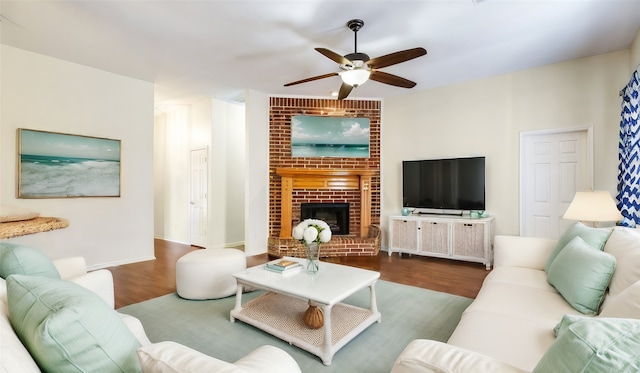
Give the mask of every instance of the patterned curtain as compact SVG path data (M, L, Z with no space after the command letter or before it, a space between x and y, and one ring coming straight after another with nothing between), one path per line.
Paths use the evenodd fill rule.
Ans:
M637 69L632 76L630 81L626 87L620 92L622 97L622 107L620 128L619 151L618 184L617 205L623 216L622 226L634 227L640 223L640 124L638 120L640 112L639 106L640 86L640 75Z

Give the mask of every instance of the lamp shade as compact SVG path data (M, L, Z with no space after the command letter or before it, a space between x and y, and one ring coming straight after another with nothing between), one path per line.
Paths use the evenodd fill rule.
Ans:
M623 218L609 192L605 191L589 191L585 192L577 192L567 210L563 216L563 219L572 220L598 222L613 221L617 221Z
M366 69L362 68L356 68L356 69L344 71L339 73L340 76L343 82L354 87L356 87L366 82L370 75L370 71Z

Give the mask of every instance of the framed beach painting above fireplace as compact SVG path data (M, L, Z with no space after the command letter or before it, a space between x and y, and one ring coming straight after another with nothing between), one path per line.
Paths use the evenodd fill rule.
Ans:
M291 157L327 157L350 158L369 158L370 136L370 118L358 117L343 117L300 115L293 115L291 121Z
M121 141L110 139L60 133L26 129L17 129L17 145L18 153L17 166L18 170L17 187L18 198L56 198L79 197L120 197L121 153Z

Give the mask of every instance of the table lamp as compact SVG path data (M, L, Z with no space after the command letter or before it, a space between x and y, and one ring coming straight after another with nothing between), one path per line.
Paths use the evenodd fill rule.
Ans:
M623 218L609 192L605 191L587 191L583 192L577 192L567 210L563 216L563 219L572 220L577 220L583 222L591 222L591 226L595 226L596 222L618 221Z

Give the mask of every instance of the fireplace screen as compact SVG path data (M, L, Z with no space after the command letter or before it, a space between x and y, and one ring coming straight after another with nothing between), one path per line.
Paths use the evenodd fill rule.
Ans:
M332 235L349 235L349 203L301 203L301 220L308 219L310 218L323 220L330 226Z

